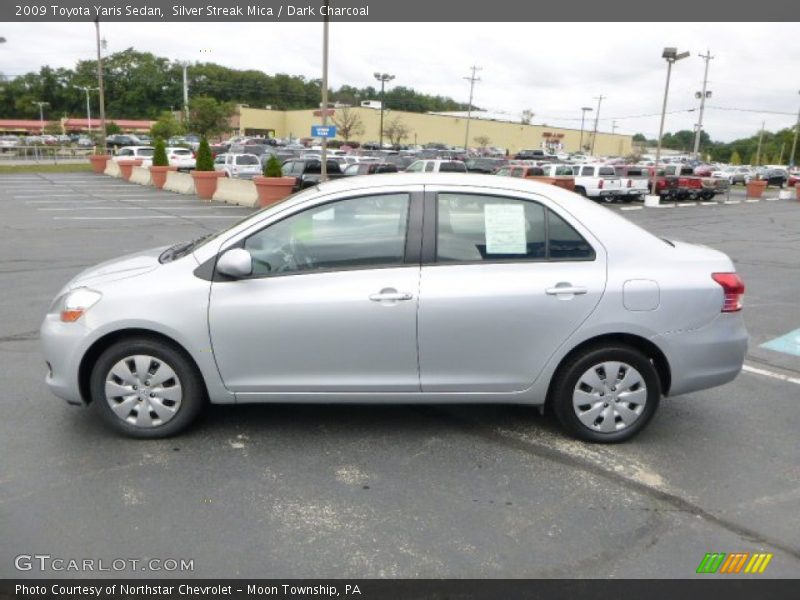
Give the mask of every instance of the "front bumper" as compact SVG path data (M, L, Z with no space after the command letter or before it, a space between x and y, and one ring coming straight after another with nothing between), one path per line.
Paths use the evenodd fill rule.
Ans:
M710 324L702 328L688 331L678 331L657 336L652 339L664 352L669 363L672 377L669 395L673 396L718 386L732 381L740 373L746 355L749 338L741 312L733 313L722 313Z
M83 355L88 341L89 331L80 321L69 323L62 322L57 314L47 314L40 330L40 335L44 356L49 368L46 378L46 382L52 393L71 404L84 405L85 401L81 396L78 380L80 362Z

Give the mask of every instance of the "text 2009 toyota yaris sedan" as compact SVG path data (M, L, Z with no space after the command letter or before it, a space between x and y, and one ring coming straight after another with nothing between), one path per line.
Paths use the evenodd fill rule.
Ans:
M40 330L53 393L74 404L90 404L112 425L130 436L151 438L172 435L190 424L205 403L292 402L512 403L550 406L566 431L586 441L615 442L631 438L649 423L663 395L678 395L730 382L741 370L748 340L741 313L744 286L728 256L709 248L657 238L610 210L554 186L480 175L399 174L356 178L323 184L258 213L214 236L128 256L84 271L59 292Z

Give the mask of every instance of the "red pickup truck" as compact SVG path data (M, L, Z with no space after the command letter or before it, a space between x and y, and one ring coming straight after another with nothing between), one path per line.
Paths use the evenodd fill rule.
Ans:
M691 167L683 165L666 165L664 168L666 176L674 176L678 178L678 190L677 199L682 200L688 199L693 200L697 199L708 200L713 199L716 194L724 193L728 188L728 184L727 180L708 177L702 177L695 174L695 170Z
M656 177L656 193L663 200L675 200L679 199L679 178L674 176L667 176L663 168L659 168ZM646 167L647 176L651 189L655 169L654 167Z

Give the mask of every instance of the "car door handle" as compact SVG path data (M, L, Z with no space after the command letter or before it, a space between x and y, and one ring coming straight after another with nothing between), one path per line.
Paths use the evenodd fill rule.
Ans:
M387 301L403 301L412 299L412 294L404 292L399 292L395 290L382 290L381 292L369 295L369 299L376 302Z
M558 285L555 287L545 289L546 294L551 295L569 294L574 295L582 295L588 292L587 288L578 286L572 286L568 284L564 285Z

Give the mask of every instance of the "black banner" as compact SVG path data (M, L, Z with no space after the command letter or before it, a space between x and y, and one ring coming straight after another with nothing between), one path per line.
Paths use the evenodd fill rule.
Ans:
M786 16L786 3L782 0L762 0L755 11L753 4L739 1L725 3L723 11L718 3L683 0L644 4L637 0L609 0L582 4L551 2L521 2L517 0L494 0L490 3L476 0L402 0L342 0L299 2L277 0L3 0L0 4L0 21L55 22L94 20L132 22L184 21L189 22L249 22L256 21L279 22L322 21L326 16L332 21L355 22L513 22L526 21L571 23L576 19L587 22L631 22L648 21L699 22L772 21L777 16Z
M732 600L779 600L797 598L798 580L767 580L756 577L725 578L712 576L693 580L288 580L107 580L100 579L48 580L0 580L0 598L19 600L217 600L299 600L329 598L345 598L363 600L518 600L526 599L549 600L585 600L603 598L618 600L705 600L716 597Z

